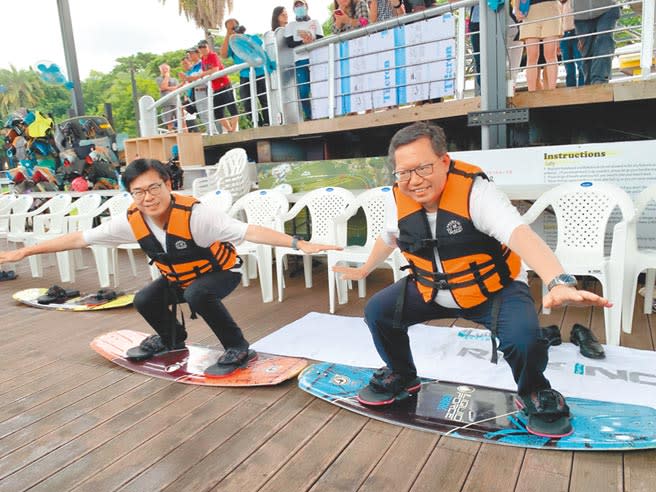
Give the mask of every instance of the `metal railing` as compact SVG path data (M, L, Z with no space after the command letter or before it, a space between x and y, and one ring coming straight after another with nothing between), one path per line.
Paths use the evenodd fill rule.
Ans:
M374 111L443 98L464 99L478 94L477 80L481 71L478 57L484 58L487 47L483 42L480 51L474 49L473 36L485 40L485 23L481 23L481 30L468 30L465 20L470 10L480 0L463 0L446 5L372 24L335 36L328 36L309 44L292 49L288 48L280 30L265 35L265 49L278 65L276 70L264 76L265 91L255 76L254 67L250 67L247 91L242 91L243 84L235 84L232 89L249 97L235 97L238 105L251 108L250 112L239 112L236 116L249 121L253 127L259 126L258 100L271 125L293 124L312 118L335 118L341 115ZM581 41L595 36L611 34L620 47L609 53L568 58L565 65L559 62L558 81L564 84L566 68L587 64L599 59L611 58L613 68L611 81L653 77L652 64L654 49L654 0L631 0L617 3L624 19L633 17L633 22L618 24L608 30L571 36L568 40ZM165 127L157 124L157 110L175 114L176 132L184 131L184 107L181 98L184 93L199 87L204 87L208 95L195 100L203 124L195 122L187 126L187 130L200 129L203 125L208 135L216 134L214 110L227 110L228 103L215 107L211 81L219 77L236 73L249 67L246 63L232 66L177 89L156 101L146 95L140 99L142 136L153 135ZM507 87L496 88L512 96L514 89L522 90L526 83L523 70L540 67L540 63L520 65L520 55L527 43L514 42L514 34L519 27L528 25L531 21L517 24L511 21L507 25L507 34L505 38ZM627 70L621 64L627 55L639 56L639 65ZM422 26L440 24L441 35L433 36L428 28L421 32ZM641 6L640 22L631 7ZM307 65L294 63L297 58L308 58ZM480 9L487 9L487 2L481 0ZM492 95L483 93L482 100L489 100ZM386 91L388 98L379 96Z

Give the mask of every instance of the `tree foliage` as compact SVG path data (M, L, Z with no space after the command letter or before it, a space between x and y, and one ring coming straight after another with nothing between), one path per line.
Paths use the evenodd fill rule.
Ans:
M210 41L212 37L209 31L223 25L225 15L226 11L230 12L233 7L233 0L178 0L179 13L184 14L187 20L193 20L199 28L203 29L207 40ZM159 0L164 4L167 0Z

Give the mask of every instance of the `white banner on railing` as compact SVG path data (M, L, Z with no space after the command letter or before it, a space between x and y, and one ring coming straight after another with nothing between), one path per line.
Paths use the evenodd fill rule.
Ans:
M329 48L335 50L335 61L334 68L335 86L334 115L340 115L366 111L372 109L405 104L453 95L455 90L455 20L452 13L350 40L314 50L310 54L312 105L312 119L326 118L329 114L328 65Z

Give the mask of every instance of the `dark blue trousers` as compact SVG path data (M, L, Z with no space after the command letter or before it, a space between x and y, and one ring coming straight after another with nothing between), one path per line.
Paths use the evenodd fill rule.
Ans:
M407 283L403 279L373 295L365 309L365 320L371 332L376 349L387 365L402 376L413 377L417 375L411 352L408 334L408 326L434 319L451 318L463 318L480 324L491 330L493 300L489 300L478 306L468 309L454 309L442 307L433 302L426 303L421 296L414 281L408 281L401 326L396 330L393 325L397 297ZM499 298L499 309L497 319L497 333L499 341L499 347L511 368L514 378L518 385L518 393L524 395L542 389L550 388L550 384L543 374L548 362L548 341L541 336L535 305L526 284L522 282L514 282L496 294Z
M245 339L241 330L221 301L237 287L241 279L241 273L229 271L216 271L202 275L181 292L182 300L188 303L190 308L204 319L217 337L225 349L230 348L248 348L249 344ZM154 281L137 292L134 301L135 307L167 345L186 337L186 333L182 333L182 326L175 320L174 315L170 307L173 303L175 292L171 289L167 280L163 277ZM176 340L171 341L172 331L176 331ZM172 330L173 323L177 324L176 329Z

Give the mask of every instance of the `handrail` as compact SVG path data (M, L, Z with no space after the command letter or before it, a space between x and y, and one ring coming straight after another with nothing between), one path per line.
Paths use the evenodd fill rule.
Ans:
M436 7L432 7L419 12L395 17L388 20L369 24L340 34L327 36L306 45L301 45L294 49L296 53L308 52L320 48L324 46L357 38L414 22L440 16L448 12L454 13L460 8L477 5L479 0L462 0L460 1Z
M188 84L186 84L168 93L157 100L150 106L146 109L153 110L172 99L180 94L203 84L206 84L217 78L233 74L251 66L250 64L245 62L237 65L233 65L224 69L205 76Z

